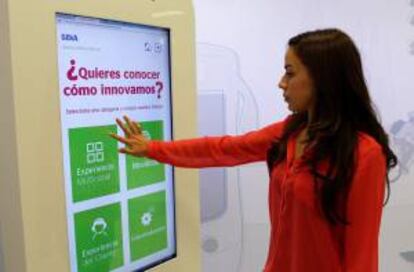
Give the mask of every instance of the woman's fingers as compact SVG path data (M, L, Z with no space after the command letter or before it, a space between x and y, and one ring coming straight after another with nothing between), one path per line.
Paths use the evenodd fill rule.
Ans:
M126 123L127 124L129 129L132 133L133 134L140 134L140 132L135 122L133 122L127 117L129 116L124 116L124 119Z
M130 149L125 147L126 148L120 148L119 151L120 153L125 154L133 155L132 149L131 151Z
M146 150L148 144L145 138L142 134L142 130L139 123L134 122L125 115L123 118L125 122L121 121L120 119L116 118L116 122L124 132L125 136L123 137L112 132L109 136L122 143L126 145L118 150L120 153L132 155L140 157L141 156L145 156Z
M139 123L135 122L133 122L134 129L136 130L138 134L142 134L142 132L141 125Z
M116 122L120 128L121 128L124 133L126 137L130 137L131 135L131 134L128 128L124 125L120 119L116 118Z
M127 145L130 145L130 143L128 139L113 133L111 133L110 136L115 139Z
M130 120L128 116L124 116L125 124L120 120L121 119L116 118L116 122L120 127L124 133L127 138L128 138L135 134L141 134L142 132L142 130L139 124Z

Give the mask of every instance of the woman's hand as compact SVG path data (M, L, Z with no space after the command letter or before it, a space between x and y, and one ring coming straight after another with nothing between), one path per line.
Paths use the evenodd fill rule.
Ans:
M119 151L121 153L127 154L139 157L145 157L147 153L148 149L149 140L143 135L141 127L139 123L133 122L126 116L124 116L125 124L119 119L117 117L116 121L119 126L123 130L125 137L120 136L116 134L110 134L111 137L125 144L125 148L120 148Z

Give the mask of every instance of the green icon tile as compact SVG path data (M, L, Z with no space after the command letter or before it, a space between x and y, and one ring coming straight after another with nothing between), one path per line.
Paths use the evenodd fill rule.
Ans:
M166 195L165 191L159 192L128 200L129 221L130 243L131 260L135 261L167 248L167 230L166 207Z
M71 167L72 189L73 201L77 202L94 198L118 192L120 191L119 178L118 147L117 142L112 139L107 135L110 133L117 133L117 129L116 125L108 125L110 126L89 127L69 129L69 135L70 157Z
M122 227L121 218L121 208L119 203L113 204L80 212L74 215L75 223L75 232L76 248L78 272L105 272L110 271L123 265Z
M160 182L165 181L165 165L157 162L153 160L146 158L139 158L128 156L126 158L127 182L128 189L136 188ZM140 122L143 132L143 134L150 139L157 140L163 140L163 121L151 121L149 122Z

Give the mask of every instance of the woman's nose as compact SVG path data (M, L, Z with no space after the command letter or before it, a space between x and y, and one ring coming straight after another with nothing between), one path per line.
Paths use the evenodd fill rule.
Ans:
M285 83L283 79L281 79L278 84L278 87L283 90L286 90L287 86L286 81Z

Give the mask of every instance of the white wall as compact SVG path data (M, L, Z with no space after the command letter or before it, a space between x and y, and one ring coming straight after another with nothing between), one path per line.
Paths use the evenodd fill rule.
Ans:
M196 16L196 32L199 54L205 54L205 45L218 48L225 48L235 56L240 80L242 80L251 92L258 111L258 127L280 119L288 113L281 96L281 92L277 88L277 83L283 71L283 58L287 40L292 36L300 32L317 28L336 27L343 29L353 37L361 51L366 75L373 99L379 110L384 126L389 130L396 152L405 168L401 168L401 175L397 181L392 184L391 199L384 211L381 238L381 271L395 271L404 272L413 271L414 265L414 116L409 120L414 111L414 90L412 82L414 67L414 0L339 0L335 1L323 0L308 1L303 0L194 0ZM237 253L221 259L209 254L204 253L204 271L260 271L263 264L267 250L269 228L267 214L267 175L264 165L252 165L241 168L243 179L238 181L238 197L234 199L228 198L240 207L239 214L228 228L238 228L237 224L241 224L241 245L234 246ZM203 62L198 60L199 74L199 86L203 86L203 82L208 80L208 75L203 74ZM217 67L223 74L231 73L222 68ZM210 222L208 231L214 232ZM235 213L237 210L228 210L228 213ZM236 265L230 266L226 262L232 262ZM215 260L214 270L211 260ZM216 270L220 266L224 270Z

